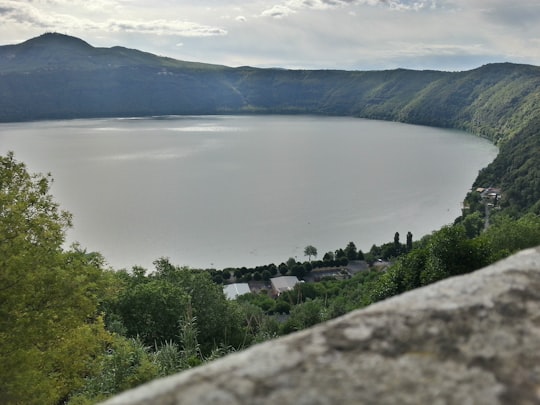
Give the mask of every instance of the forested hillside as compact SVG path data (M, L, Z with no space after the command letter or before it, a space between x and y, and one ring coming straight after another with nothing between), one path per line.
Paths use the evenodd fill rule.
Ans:
M20 44L0 47L0 121L10 121L80 117L242 113L318 114L354 116L464 129L483 135L497 142L509 139L527 124L528 120L540 111L540 68L526 65L495 64L464 72L449 72L398 70L361 72L355 71L261 69L246 67L233 68L222 66L179 61L121 47L95 48L80 39L58 34L46 34Z

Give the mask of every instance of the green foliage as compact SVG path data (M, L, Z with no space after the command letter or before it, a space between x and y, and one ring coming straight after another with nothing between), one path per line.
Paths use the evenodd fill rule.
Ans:
M490 248L488 243L481 239L468 239L464 225L455 225L444 227L435 232L423 241L422 245L403 256L385 273L372 291L371 298L373 302L452 276L466 273L480 268L490 263Z
M489 246L491 254L488 261L493 262L523 249L540 245L540 216L535 214L530 213L516 220L504 215L494 218L491 227L482 234L478 239Z
M311 257L316 257L317 255L317 250L314 246L310 245L309 245L305 247L304 251L304 255L307 256L308 256L308 260L311 261Z
M94 370L94 374L88 378L84 387L72 396L69 404L83 404L99 402L110 396L141 384L156 378L159 374L159 369L152 361L148 348L139 339L127 339L120 337L116 337L106 352L99 357L100 363L97 370Z
M153 355L155 364L157 365L158 371L159 376L165 376L173 374L183 369L182 365L184 363L181 350L177 344L171 341L168 341L161 345L158 350L155 351Z
M294 331L301 330L314 325L328 319L328 312L325 303L320 299L313 300L308 300L300 304L294 306L290 312L290 316L282 326L283 333L289 333Z
M473 238L480 235L485 226L485 220L479 211L476 211L471 214L467 215L461 222L465 230L467 238ZM474 194L479 195L479 192Z
M485 187L490 186L502 188L502 196L501 207L510 215L518 217L528 212L540 213L540 102L539 109L534 116L528 119L526 125L508 142L501 146L499 155L492 163L482 170L474 183L475 187Z
M206 355L221 344L239 346L243 340L238 320L233 318L227 301L220 286L215 284L208 272L174 266L166 258L155 261L156 272L146 275L138 269L128 279L123 289L105 304L109 309L107 315L109 320L119 322L125 327L127 337L140 338L146 345L151 347L167 342L174 342L180 345L185 345L178 333L178 322L184 322L186 312L197 319L198 337L201 352Z
M540 245L540 216L531 213L516 220L504 215L500 215L495 217L490 228L478 236L472 238L470 233L463 224L444 227L423 240L422 244L400 259L381 277L372 290L371 298L373 302L431 283L452 276L470 272L490 264L519 250Z
M352 241L348 243L348 244L344 250L346 256L348 260L354 260L358 259L358 252L355 244Z
M50 176L34 175L28 173L24 164L17 162L12 153L0 158L0 357L0 393L3 403L54 404L67 395L73 387L82 385L84 377L91 369L95 355L100 352L109 338L97 313L99 292L103 286L101 264L98 256L87 254L79 249L66 252L61 249L65 232L71 221L70 215L59 209L49 192L51 180Z

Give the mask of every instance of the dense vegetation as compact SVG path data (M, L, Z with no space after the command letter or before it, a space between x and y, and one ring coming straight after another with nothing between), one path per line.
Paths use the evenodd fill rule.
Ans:
M466 72L411 71L403 69L367 72L353 71L263 69L247 67L236 68L178 61L120 47L95 48L80 39L58 34L46 34L20 44L0 47L0 121L109 116L129 116L183 114L258 113L345 115L463 129L485 136L499 143L511 138L525 127L530 119L539 113L540 105L540 67L510 64L491 64Z
M123 48L98 49L74 38L50 34L16 46L0 47L0 113L3 120L130 114L244 112L346 114L468 129L500 143L499 157L479 174L473 188L500 187L501 200L487 200L474 190L466 198L469 210L453 224L415 241L409 232L403 244L397 231L392 240L363 254L353 242L316 260L318 253L314 246L305 247L306 262L300 263L293 259L250 269L197 270L176 266L163 258L156 260L153 271L137 267L127 270L106 269L102 256L78 246L61 248L72 217L61 209L50 194L51 176L33 175L11 153L0 158L0 388L3 404L90 404L154 378L182 370L267 339L301 329L402 292L448 277L470 272L521 249L540 244L540 115L539 68L506 64L491 65L463 73L397 71L379 72L297 71L273 69L232 68L175 61ZM306 279L320 268L343 268L349 261L362 260L378 264L351 277L331 278L298 284L293 290L272 298L266 290L226 301L221 284L234 280L266 282L276 275L294 275Z
M517 217L527 212L533 212L540 215L540 114L536 114L518 134L501 147L498 157L487 167L481 171L474 184L475 187L492 186L500 187L503 191L502 206L509 215Z

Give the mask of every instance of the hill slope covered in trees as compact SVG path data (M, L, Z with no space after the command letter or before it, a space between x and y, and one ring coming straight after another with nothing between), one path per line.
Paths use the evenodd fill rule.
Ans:
M223 66L180 61L120 47L96 48L77 38L59 34L46 34L19 44L0 47L0 121L11 121L84 117L243 113L293 113L355 116L462 129L481 134L497 142L507 140L516 134L540 108L540 68L526 65L494 64L463 72L414 71L401 69L385 71L293 70L244 67L234 68Z

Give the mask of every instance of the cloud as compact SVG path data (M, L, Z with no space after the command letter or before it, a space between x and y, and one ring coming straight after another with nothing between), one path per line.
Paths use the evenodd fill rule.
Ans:
M261 14L261 16L266 17L281 18L286 17L291 14L295 13L295 10L293 8L286 5L274 5L274 6L268 9L264 10Z
M393 44L392 55L396 57L400 55L404 55L409 57L413 57L433 55L445 56L460 55L477 55L486 53L481 44L478 43L474 44L458 44L436 43L414 43L414 44L402 42L394 42Z
M235 19L236 21L243 22L247 21L246 17L242 16L237 16Z
M41 29L59 31L63 32L77 30L136 33L159 35L168 35L188 37L198 37L221 36L228 34L226 30L219 27L200 24L188 21L160 19L149 20L129 19L120 20L116 19L108 19L103 22L95 20L52 11L41 11L30 4L12 1L0 1L0 23L14 23ZM44 0L49 4L65 5L69 3L64 0ZM114 4L106 0L98 0L103 4Z
M412 11L418 11L424 9L432 9L437 8L437 4L436 0L348 0L288 0L280 4L275 5L268 9L264 10L261 14L262 16L278 18L282 18L295 13L300 10L325 10L350 6L379 6L388 8L393 10Z
M110 20L103 28L108 31L117 32L124 32L145 34L166 35L172 35L188 37L201 37L226 35L227 31L221 28L197 24L192 22L173 20L165 20L160 20L142 21L120 20Z

